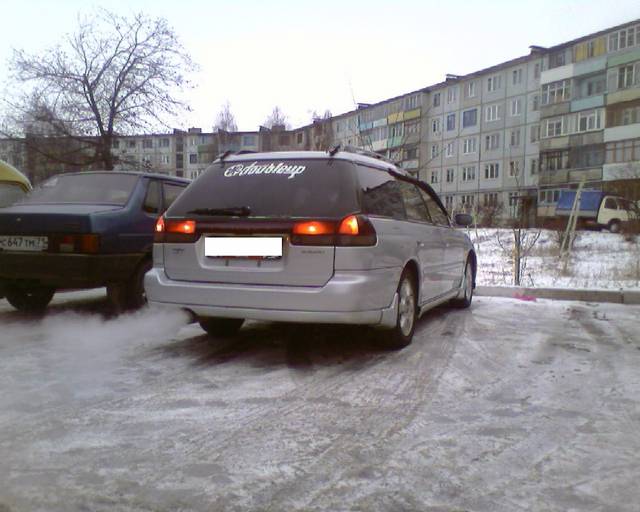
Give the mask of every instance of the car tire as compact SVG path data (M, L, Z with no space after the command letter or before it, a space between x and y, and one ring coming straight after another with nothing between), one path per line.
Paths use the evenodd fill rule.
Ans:
M13 307L22 312L35 313L39 313L43 312L51 300L55 292L54 288L38 288L32 289L14 288L6 291L6 299Z
M619 233L621 229L621 226L619 221L617 220L613 220L609 222L609 224L608 229L610 233Z
M209 335L213 337L226 338L234 336L242 326L244 319L226 318L199 317L198 321L202 329Z
M415 280L412 272L405 268L400 278L397 290L398 298L398 308L396 321L396 325L392 328L384 333L382 341L385 347L394 350L402 349L411 343L415 330L418 318L417 311L417 296Z
M463 272L460 291L457 297L451 301L453 305L460 308L467 308L471 305L473 297L473 283L474 279L473 270L470 260L467 260Z
M152 261L147 259L140 263L133 274L127 281L111 284L107 286L107 295L112 305L116 311L134 310L143 307L147 302L144 287L144 276L152 267Z

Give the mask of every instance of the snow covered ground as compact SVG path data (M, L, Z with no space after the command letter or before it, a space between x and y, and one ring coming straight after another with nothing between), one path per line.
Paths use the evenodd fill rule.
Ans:
M640 236L631 242L622 235L605 232L578 231L566 271L560 259L560 245L558 233L551 230L530 230L526 233L531 236L539 232L540 236L527 258L521 285L532 287L610 289L640 289ZM479 261L478 285L513 285L513 266L512 259L513 235L511 229L470 229L468 233L476 248Z

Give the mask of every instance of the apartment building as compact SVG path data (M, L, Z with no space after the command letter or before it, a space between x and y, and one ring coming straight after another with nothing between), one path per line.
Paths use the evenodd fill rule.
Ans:
M538 216L542 218L553 216L556 202L562 188L576 188L581 181L586 188L615 192L635 200L640 199L640 19L633 22L583 37L548 49L545 56L545 69L541 76L541 125L540 158L541 164L538 201Z

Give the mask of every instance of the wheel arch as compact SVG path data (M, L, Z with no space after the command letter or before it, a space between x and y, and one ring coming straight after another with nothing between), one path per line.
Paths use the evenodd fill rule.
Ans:
M473 287L475 290L476 286L477 266L477 257L474 250L470 250L467 256L467 260L471 263L473 275ZM465 263L466 265L466 260Z

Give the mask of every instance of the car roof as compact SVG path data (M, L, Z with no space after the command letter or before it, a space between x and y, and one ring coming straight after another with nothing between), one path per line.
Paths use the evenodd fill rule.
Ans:
M19 184L26 192L32 188L30 183L27 177L14 167L6 162L0 160L0 181L10 182Z
M360 163L383 170L391 170L404 175L409 175L406 171L389 162L373 157L349 151L338 151L333 156L325 151L282 151L280 152L246 152L230 154L224 158L224 162L235 162L251 160L297 160L301 159L322 160L334 159Z
M184 178L162 174L146 172L126 171L104 170L97 170L93 171L87 171L67 172L57 175L58 176L97 174L107 174L128 175L145 177L177 182L187 184L191 183L191 180Z

